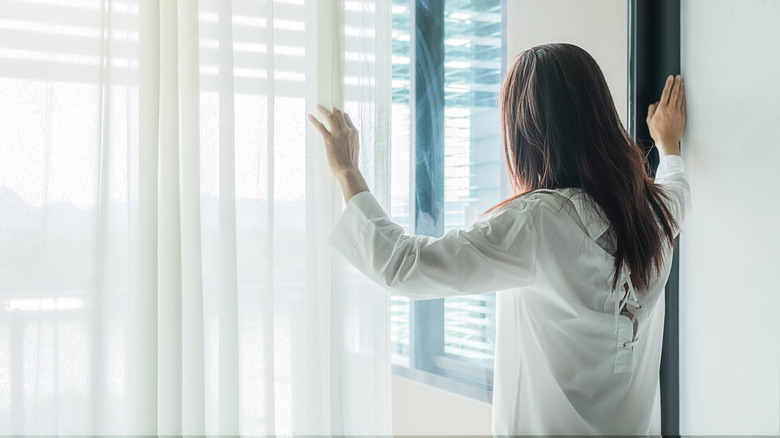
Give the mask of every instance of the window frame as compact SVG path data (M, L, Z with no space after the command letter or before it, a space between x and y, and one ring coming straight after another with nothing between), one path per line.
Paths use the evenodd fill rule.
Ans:
M647 105L657 101L668 75L681 73L680 0L630 0L628 4L628 133L643 149L648 157L650 171L654 174L659 162L658 152L654 148L645 119ZM660 370L661 431L663 435L679 435L680 409L679 393L680 389L679 374L679 255L680 247L678 238L675 243L675 250L670 273L665 289L665 307L663 341Z
M412 156L410 179L410 203L411 225L415 235L443 236L445 211L444 198L444 109L445 19L444 0L410 0L410 77L410 149ZM488 403L492 403L493 361L465 358L445 352L445 299L430 300L410 301L409 318L409 366L392 364L393 374L433 386L443 390ZM500 56L502 78L506 71L506 0L501 0L501 45ZM505 173L500 173L500 186L505 190L508 181ZM426 75L416 75L419 69L426 69ZM427 220L420 220L424 214Z

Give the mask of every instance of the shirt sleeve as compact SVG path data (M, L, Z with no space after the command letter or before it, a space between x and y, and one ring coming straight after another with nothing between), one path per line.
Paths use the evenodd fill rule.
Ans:
M669 202L667 203L673 216L679 227L682 226L691 209L691 201L690 188L685 175L684 164L683 159L677 155L666 155L660 162L656 174L655 183L661 186L669 196Z
M536 244L534 221L526 203L520 200L515 201L503 211L466 229L451 230L440 238L406 235L400 226L392 222L370 192L361 192L351 198L335 227L330 240L330 245L360 271L383 287L414 299L426 299L497 291L528 285L534 277Z

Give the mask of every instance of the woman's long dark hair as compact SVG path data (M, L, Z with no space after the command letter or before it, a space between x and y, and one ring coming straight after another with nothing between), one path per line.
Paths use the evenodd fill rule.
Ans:
M648 177L645 158L637 144L630 138L620 121L605 79L597 63L585 50L571 44L548 44L529 49L518 55L503 84L500 99L501 129L510 179L518 195L495 207L500 207L518 197L538 189L581 188L600 206L614 231L617 245L614 266L617 273L626 264L631 269L633 283L638 290L645 290L662 267L664 245L673 243L675 221L662 199L667 195ZM613 286L617 286L618 275L614 275Z

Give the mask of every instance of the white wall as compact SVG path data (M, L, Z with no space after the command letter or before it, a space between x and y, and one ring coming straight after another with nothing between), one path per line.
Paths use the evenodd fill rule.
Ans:
M627 111L627 0L507 0L507 47L509 62L520 52L534 46L546 43L569 43L577 45L589 52L599 64L607 81L621 119L625 123Z
M510 60L522 50L543 43L564 42L576 44L588 51L601 66L611 90L619 114L625 121L627 85L627 6L624 0L508 0L507 49ZM399 377L393 376L393 432L397 435L490 435L491 405L449 393Z
M683 151L692 188L693 212L685 227L681 242L680 326L681 338L681 434L780 434L780 167L780 0L684 0L682 4L682 72L686 80L689 122L683 143Z
M393 376L392 382L393 398L393 435L491 435L491 419L492 409L491 405L451 393L398 376Z

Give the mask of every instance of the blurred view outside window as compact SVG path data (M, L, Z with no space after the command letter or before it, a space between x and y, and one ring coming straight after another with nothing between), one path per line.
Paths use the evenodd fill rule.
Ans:
M444 231L469 226L484 212L504 198L506 194L499 130L497 95L502 79L502 21L501 0L444 0ZM393 72L391 186L391 218L412 234L414 188L412 129L410 122L411 79L414 43L411 37L414 1L393 0ZM432 327L431 330L444 330L444 352L448 357L481 364L492 370L495 333L495 294L484 294L444 299L444 327ZM392 358L394 365L409 367L412 344L410 299L393 293L391 309Z

